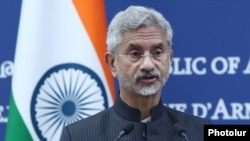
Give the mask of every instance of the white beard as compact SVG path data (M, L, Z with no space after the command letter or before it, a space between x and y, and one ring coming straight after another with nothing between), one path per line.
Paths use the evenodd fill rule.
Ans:
M165 76L166 77L161 77L161 75L159 71L154 71L154 74L157 74L158 78L158 81L151 85L147 85L143 86L143 84L140 86L137 80L139 75L140 76L143 74L140 72L136 73L133 79L132 80L127 77L122 73L121 72L119 67L116 62L115 65L115 66L117 74L117 78L120 84L120 86L130 91L139 95L148 96L156 94L165 84L167 81L169 77L169 75Z

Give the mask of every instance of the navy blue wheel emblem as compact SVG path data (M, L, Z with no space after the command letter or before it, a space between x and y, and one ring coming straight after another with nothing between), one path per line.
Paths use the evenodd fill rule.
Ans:
M33 95L31 103L31 117L33 126L40 140L48 141L55 140L59 140L61 134L62 128L66 125L87 117L107 108L108 108L108 104L106 92L105 88L100 78L90 69L84 66L77 64L63 64L54 67L47 71L40 80L36 86Z

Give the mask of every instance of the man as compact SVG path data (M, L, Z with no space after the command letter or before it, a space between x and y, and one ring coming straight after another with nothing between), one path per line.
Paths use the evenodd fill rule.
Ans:
M113 141L117 140L124 141L141 141L145 140L152 141L189 141L203 141L203 124L210 124L207 120L165 107L161 100L162 89L169 77L169 70L173 54L172 47L171 49L173 32L169 23L161 14L153 9L140 6L130 6L124 11L119 12L113 19L110 24L108 29L107 40L108 51L105 55L105 60L111 71L113 76L117 78L119 82L119 92L113 106L97 114L74 123L65 127L62 132L61 141Z

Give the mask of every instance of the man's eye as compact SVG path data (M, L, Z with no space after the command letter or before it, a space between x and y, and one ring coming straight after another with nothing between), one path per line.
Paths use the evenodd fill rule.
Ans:
M139 52L130 52L128 55L135 58L136 57L140 57L141 55L141 53Z
M161 56L163 53L163 51L155 51L151 54L156 57L158 56Z

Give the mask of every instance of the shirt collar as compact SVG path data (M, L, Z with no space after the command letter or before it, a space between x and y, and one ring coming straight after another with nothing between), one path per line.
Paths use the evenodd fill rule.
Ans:
M130 121L139 122L141 121L140 116L141 115L139 110L135 108L130 107L130 106L123 102L119 95L118 95L114 104L113 108L116 113L121 117L125 119ZM157 120L161 116L164 111L164 106L161 100L160 100L158 104L151 109L151 121Z

